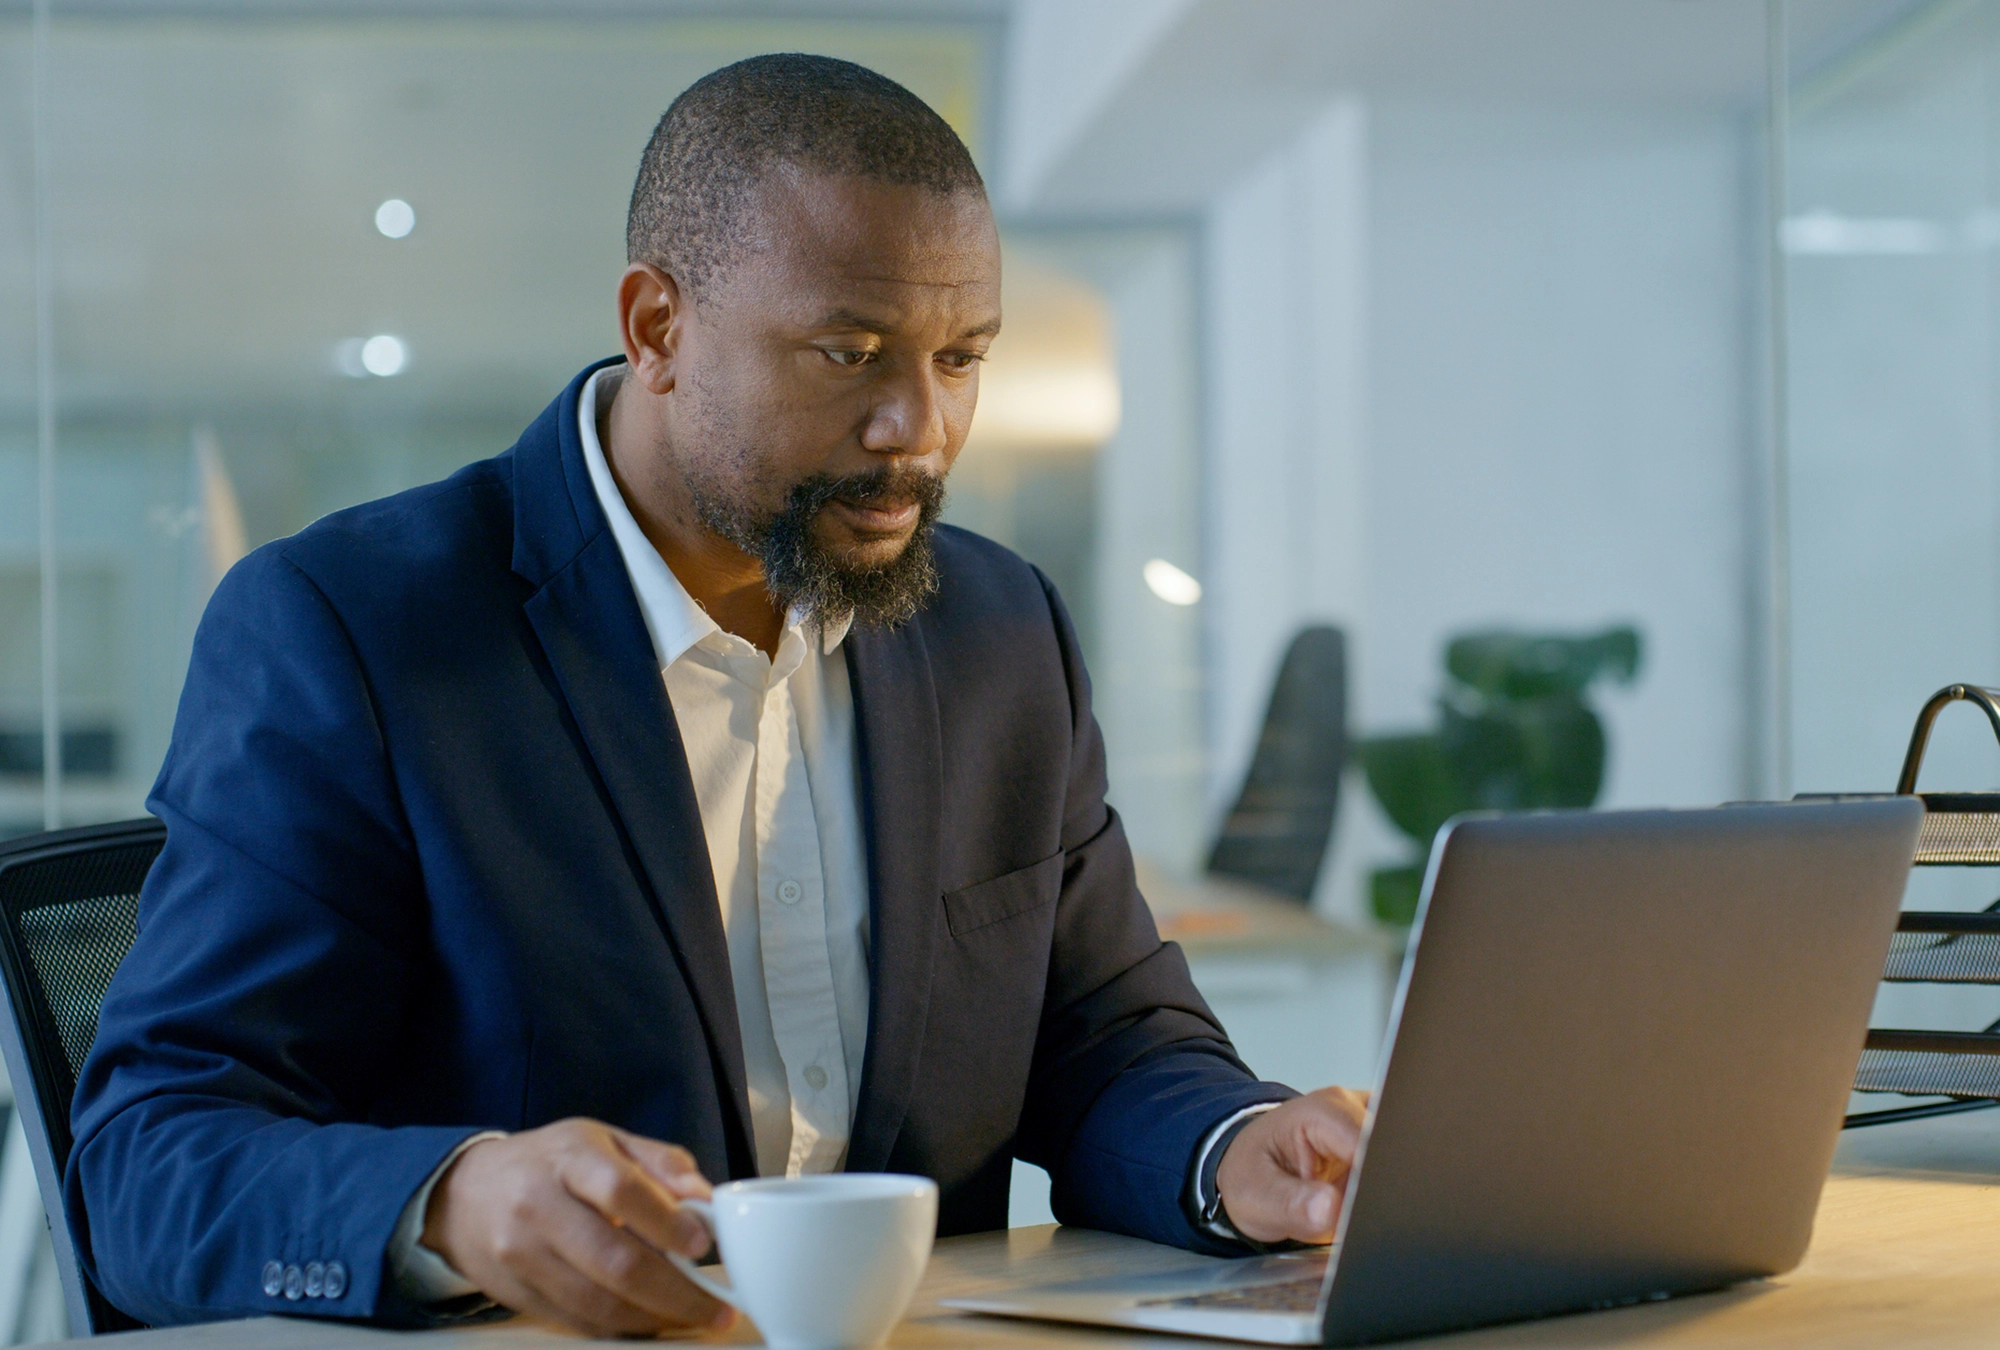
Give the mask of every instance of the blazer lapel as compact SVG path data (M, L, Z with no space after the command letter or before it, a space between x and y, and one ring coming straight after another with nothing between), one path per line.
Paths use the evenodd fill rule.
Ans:
M871 889L870 1022L859 1102L846 1165L850 1171L880 1171L886 1166L917 1082L928 1008L940 904L941 743L936 695L920 622L893 631L856 630L846 640L860 746L861 784Z
M648 883L654 905L697 1005L724 1094L732 1175L755 1175L745 1071L727 944L698 804L679 732L624 562L591 489L575 427L577 396L586 370L515 448L516 571L540 587L523 606Z

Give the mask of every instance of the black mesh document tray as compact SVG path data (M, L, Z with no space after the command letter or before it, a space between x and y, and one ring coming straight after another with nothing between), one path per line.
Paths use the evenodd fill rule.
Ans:
M2000 866L2000 793L1928 793L1920 795L1927 807L1914 861L1918 865L1945 866Z
M1940 1100L1848 1116L1848 1126L1869 1125L2000 1105L2000 1020L1979 1031L1871 1029L1856 1072L1855 1091ZM1981 709L2000 738L2000 691L1960 683L1938 691L1920 712L1898 782L1897 794L1918 794L1927 809L1912 863L1922 866L2000 867L2000 792L1915 793L1918 776L1934 722L1946 705L1963 700ZM1950 985L2000 985L2000 899L1977 913L1904 911L1885 963L1884 982Z

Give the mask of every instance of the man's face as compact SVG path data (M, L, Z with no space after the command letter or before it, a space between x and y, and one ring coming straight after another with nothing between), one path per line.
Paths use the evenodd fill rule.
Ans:
M983 198L780 168L767 177L749 205L750 242L722 265L704 293L684 311L666 427L668 444L702 525L761 559L773 595L829 618L842 611L887 622L908 616L931 584L927 532L942 504L944 476L962 448L976 404L979 363L1000 323L1000 251L991 212Z

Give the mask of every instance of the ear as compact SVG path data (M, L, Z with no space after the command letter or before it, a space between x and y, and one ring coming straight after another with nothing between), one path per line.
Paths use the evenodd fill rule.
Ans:
M670 274L648 263L633 263L621 275L617 295L621 337L632 377L650 392L663 395L673 390L676 382L676 361L689 312L680 287Z

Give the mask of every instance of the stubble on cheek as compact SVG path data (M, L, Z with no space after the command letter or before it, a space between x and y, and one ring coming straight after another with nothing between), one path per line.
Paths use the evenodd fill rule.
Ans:
M785 502L786 488L756 453L757 438L706 376L698 374L687 382L679 470L699 524L749 552L757 552L763 531Z

